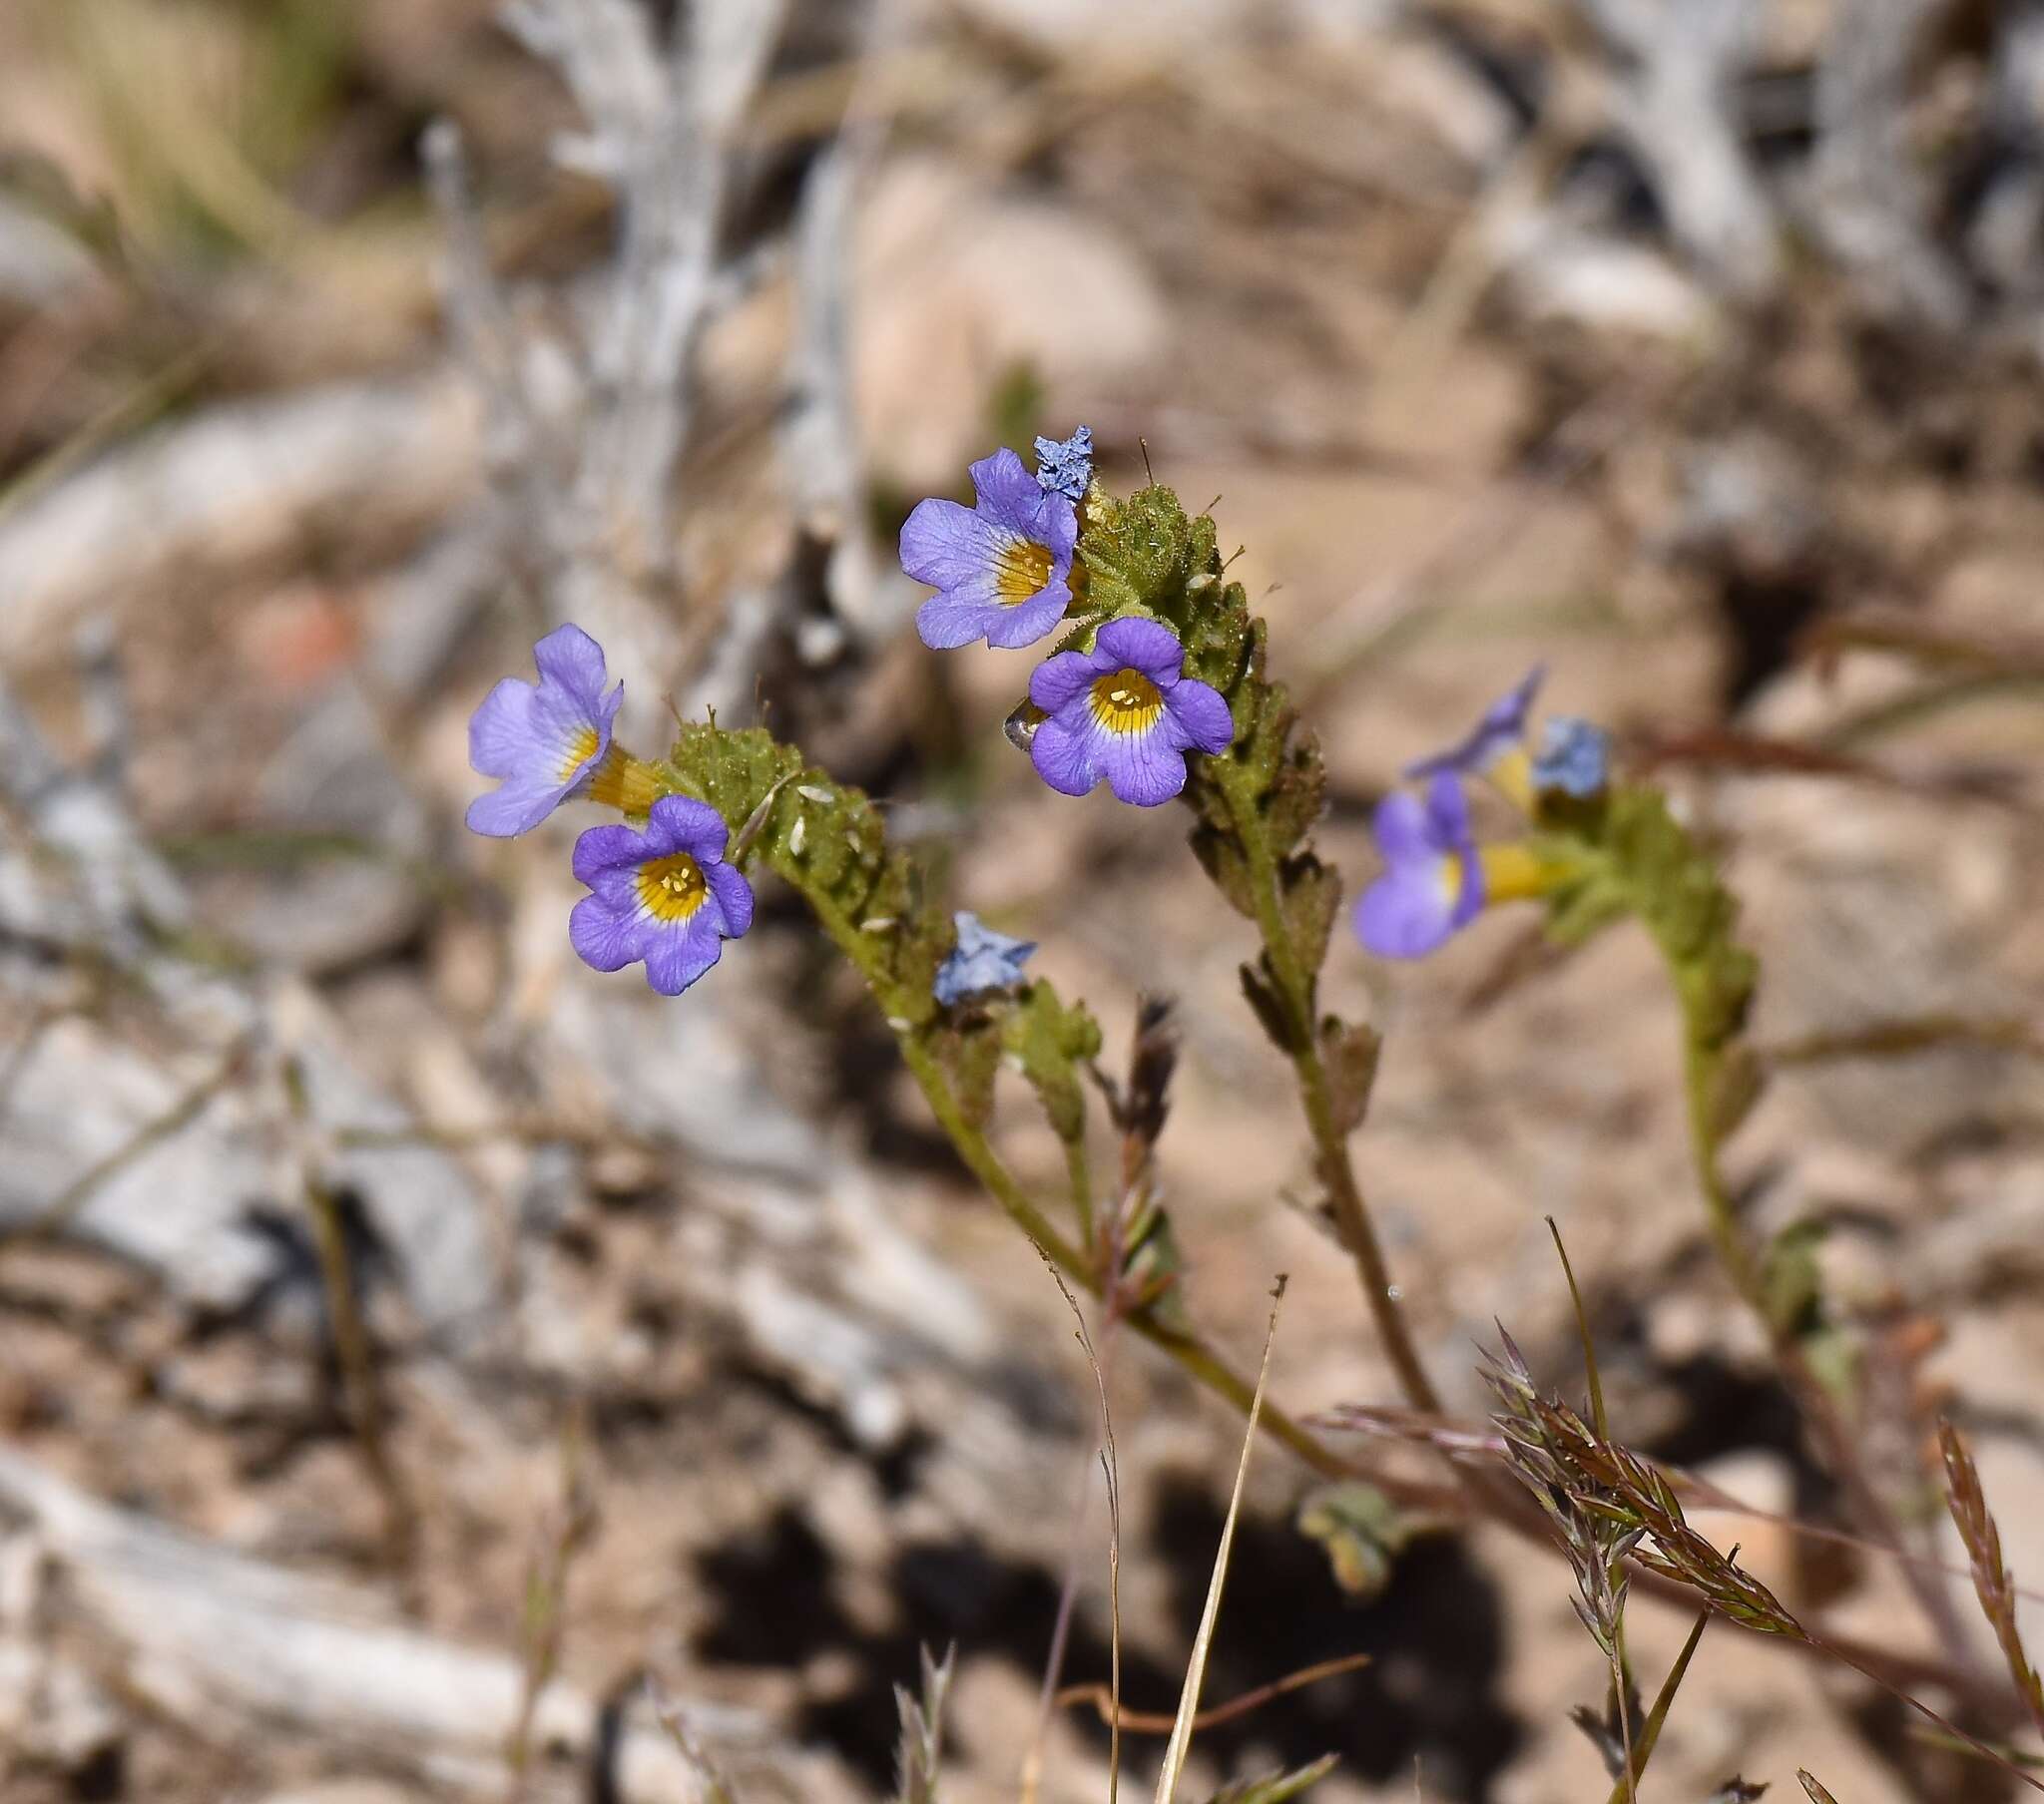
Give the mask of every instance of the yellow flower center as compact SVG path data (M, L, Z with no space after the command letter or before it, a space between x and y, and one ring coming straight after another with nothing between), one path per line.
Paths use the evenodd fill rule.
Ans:
M1090 705L1096 719L1110 731L1123 735L1145 734L1156 722L1164 708L1163 694L1155 682L1138 670L1125 668L1096 678L1090 688Z
M571 779L579 768L596 753L601 738L595 726L584 725L577 728L568 740L559 773L559 780L565 783Z
M698 860L684 851L646 861L638 870L636 885L640 904L645 911L665 922L687 921L709 898L708 884Z
M1018 538L1009 541L996 555L994 561L996 590L1001 604L1015 606L1034 598L1048 585L1054 559L1049 548L1039 543Z

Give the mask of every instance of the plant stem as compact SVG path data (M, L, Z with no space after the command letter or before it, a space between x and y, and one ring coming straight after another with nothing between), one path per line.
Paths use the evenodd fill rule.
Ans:
M1083 1129L1079 1134L1063 1141L1071 1190L1078 1221L1081 1243L1089 1247L1094 1244L1095 1230L1090 1168Z
M1901 1527L1863 1468L1855 1441L1834 1400L1791 1331L1777 1320L1767 1293L1766 1272L1745 1237L1734 1198L1722 1171L1718 1105L1725 1060L1698 1016L1673 955L1664 946L1684 1017L1686 1106L1693 1164L1706 1207L1708 1226L1715 1252L1738 1294L1761 1322L1777 1369L1818 1444L1824 1464L1841 1487L1852 1513L1867 1536L1894 1555L1904 1579L1957 1671L1975 1673L1978 1666L1944 1584L1907 1556Z
M902 1055L941 1128L964 1162L1002 1208L1067 1278L1097 1298L1103 1294L1102 1278L1082 1251L1059 1233L999 1157L981 1129L964 1117L942 1067L913 1033L898 1035ZM1167 1354L1192 1377L1247 1417L1256 1387L1225 1363L1200 1337L1169 1329L1144 1310L1125 1317L1136 1331ZM1352 1465L1268 1401L1262 1409L1262 1428L1325 1477L1352 1474Z
M1245 770L1219 759L1215 775L1232 813L1247 858L1266 963L1289 1022L1291 1060L1318 1168L1342 1240L1348 1247L1383 1350L1393 1366L1408 1403L1417 1410L1437 1415L1442 1403L1411 1338L1336 1114L1332 1089L1318 1048L1314 973L1301 960L1282 912L1279 872Z

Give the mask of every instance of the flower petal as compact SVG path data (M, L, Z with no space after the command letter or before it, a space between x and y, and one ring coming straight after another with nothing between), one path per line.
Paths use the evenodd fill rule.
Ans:
M1124 617L1107 623L1097 636L1094 659L1099 672L1128 667L1139 671L1161 688L1168 688L1180 679L1185 655L1179 639L1162 624L1138 617Z
M1030 757L1037 772L1051 788L1067 795L1082 796L1088 793L1100 779L1101 772L1095 761L1089 735L1069 725L1055 715L1040 723L1030 743Z
M1004 447L969 467L979 501L978 514L1010 531L1049 547L1055 559L1068 557L1077 541L1076 512L1070 499L1061 494L1045 491L1013 450Z
M1033 672L1029 683L1029 696L1034 705L1053 715L1083 693L1102 670L1092 657L1075 651L1054 654Z
M531 650L531 662L539 665L541 685L552 684L582 702L592 716L603 693L603 649L577 626L570 625L553 631Z
M1004 649L1017 649L1035 643L1054 631L1063 620L1072 598L1067 581L1054 574L1050 582L1033 599L1010 606L996 605L995 616L984 631L988 645Z
M926 600L916 612L916 629L923 644L931 650L954 650L984 638L999 620L1004 610L992 594L992 582L989 576L984 597L962 590L941 593Z
M652 858L685 851L702 863L723 858L729 832L722 815L712 806L696 798L671 793L655 800L650 811L643 856Z
M1510 691L1490 704L1470 732L1449 748L1406 765L1403 774L1412 779L1448 772L1479 772L1523 738L1527 717L1545 675L1545 665L1537 665Z
M734 939L743 937L752 926L755 910L755 897L750 883L735 867L720 861L703 863L704 873L721 919L724 935Z
M703 909L687 920L667 927L649 936L644 956L648 983L657 992L670 996L681 994L720 960L722 942L712 910Z
M1189 746L1210 754L1225 752L1234 740L1234 723L1227 701L1213 686L1193 678L1184 678L1165 691L1167 714L1177 722Z
M1377 956L1395 959L1421 958L1448 940L1458 924L1439 871L1439 858L1394 865L1366 889L1356 905L1353 921L1356 934L1364 948Z
M496 790L473 800L466 811L465 823L472 832L491 837L515 837L539 825L558 805L564 792L562 788L514 780L505 782Z
M649 929L648 924L633 914L622 912L609 905L603 898L592 894L578 902L571 912L569 927L571 943L583 961L598 971L611 972L619 970L643 957Z
M1083 498L1091 480L1094 457L1093 437L1089 427L1081 425L1068 440L1058 441L1042 436L1035 437L1033 447L1039 460L1035 478L1041 488L1059 493L1075 503Z
M649 857L656 855L649 847L648 836L622 823L596 826L582 831L573 850L571 868L577 880L594 888L602 874L622 869L634 870Z
M1184 749L1176 734L1167 731L1169 716L1161 716L1147 732L1117 733L1098 728L1094 756L1118 799L1139 806L1157 806L1182 793L1188 777Z
M502 778L531 767L551 750L545 723L536 716L537 687L521 679L507 677L497 682L472 714L468 727L470 764L478 773Z
M983 516L949 499L934 498L921 501L910 514L900 534L900 562L908 576L947 591L990 573L992 559L1001 542L994 525Z
M1392 868L1427 857L1440 849L1432 839L1428 809L1418 797L1405 790L1396 790L1385 796L1379 803L1373 815L1372 830L1379 853Z
M1441 851L1467 852L1474 849L1467 794L1462 783L1452 774L1444 772L1434 776L1426 794L1427 832L1429 843Z
M949 1008L968 998L1007 988L1021 981L1023 964L1035 948L1036 943L1016 939L985 927L972 912L962 910L954 915L955 945L942 962L933 981L933 997L941 1005Z

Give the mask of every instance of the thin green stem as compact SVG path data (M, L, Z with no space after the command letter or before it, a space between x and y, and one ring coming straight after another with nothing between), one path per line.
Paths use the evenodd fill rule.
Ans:
M1839 1484L1862 1531L1897 1557L1902 1576L1957 1671L1977 1670L1969 1642L1945 1587L1908 1556L1900 1526L1864 1470L1854 1439L1836 1403L1791 1330L1779 1320L1769 1298L1765 1268L1749 1244L1722 1166L1719 1105L1726 1058L1698 1014L1674 953L1664 946L1684 1016L1686 1105L1693 1165L1706 1207L1707 1222L1714 1249L1735 1289L1763 1325L1778 1370L1818 1443L1824 1463Z
M903 1058L941 1128L964 1162L1001 1207L1069 1280L1096 1298L1104 1294L1101 1275L1080 1249L1058 1232L1023 1189L977 1126L966 1118L940 1065L913 1033L897 1035ZM1131 1326L1204 1386L1247 1417L1254 1399L1255 1386L1221 1359L1199 1336L1169 1329L1145 1310L1126 1316ZM1352 1473L1350 1464L1267 1400L1260 1415L1263 1429L1325 1477Z
M1083 1132L1063 1140L1071 1192L1078 1220L1081 1243L1089 1248L1095 1244L1094 1213L1090 1167Z
M1681 1652L1666 1678L1645 1722L1637 1747L1627 1749L1626 1769L1611 1793L1607 1804L1628 1804L1636 1798L1636 1788L1656 1747L1660 1733L1711 1615L1708 1608L1697 1617Z
M1442 1403L1412 1340L1337 1118L1332 1087L1318 1050L1314 974L1300 958L1281 906L1279 872L1253 795L1247 792L1248 773L1223 762L1216 773L1248 860L1258 926L1268 966L1290 1025L1290 1056L1318 1168L1341 1237L1349 1249L1382 1348L1393 1365L1408 1403L1417 1410L1438 1414Z
M1103 1277L1090 1256L1058 1231L997 1154L981 1128L967 1116L940 1061L914 1027L896 1027L896 1042L905 1063L940 1127L963 1162L1005 1212L1069 1280L1097 1298L1103 1294ZM1198 1337L1166 1328L1147 1309L1127 1316L1132 1328L1167 1354L1194 1379L1247 1417L1256 1387L1229 1366ZM799 865L775 863L775 868L804 896L825 932L860 972L886 1012L886 981L872 940L824 896L805 883ZM1324 1476L1351 1475L1354 1468L1281 1410L1267 1402L1261 1412L1261 1428Z

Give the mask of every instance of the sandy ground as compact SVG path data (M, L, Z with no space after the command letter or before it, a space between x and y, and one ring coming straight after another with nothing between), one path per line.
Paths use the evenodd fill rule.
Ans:
M50 0L0 19L0 678L67 776L30 783L17 749L0 843L0 1433L24 1468L196 1539L139 1555L163 1591L96 1581L83 1532L0 1474L0 1769L8 1799L313 1800L515 1796L502 1757L532 1596L558 1602L560 1709L532 1738L531 1796L686 1796L690 1775L644 1764L621 1791L589 1781L593 1710L616 1701L652 1762L658 1730L639 1701L650 1671L697 1715L742 1798L883 1796L919 1647L956 1643L946 1796L1012 1798L1037 1719L1045 1648L1077 1549L1068 1678L1105 1678L1105 1529L1092 1457L1093 1387L1063 1302L1029 1247L976 1191L895 1065L886 1034L785 894L764 893L760 928L680 1004L572 959L561 820L510 846L463 832L465 720L484 689L523 667L551 597L471 357L451 353L413 143L442 114L459 120L521 330L569 311L577 273L601 267L612 225L604 189L545 156L576 114L561 86L468 0L373 0L333 43L297 15ZM1289 1287L1271 1393L1294 1414L1392 1399L1352 1273L1315 1211L1307 1147L1289 1086L1240 997L1250 945L1187 853L1179 811L1050 795L999 722L1027 681L1027 653L937 659L907 633L891 533L1004 435L1090 422L1125 492L1145 462L1220 523L1332 780L1322 851L1366 882L1369 811L1405 761L1437 744L1533 663L1720 846L1763 965L1756 1039L1772 1047L1879 1021L1958 1024L1898 1054L1784 1070L1729 1153L1757 1232L1807 1218L1869 1389L1857 1425L1899 1510L1940 1539L1929 1426L1947 1410L1972 1436L2019 1577L2044 1573L2040 340L2013 275L1941 339L1870 305L1863 273L1810 250L1752 305L1682 237L1649 159L1565 109L1536 157L1513 103L1540 58L1590 59L1580 34L1513 10L1201 6L1197 25L1070 6L962 5L877 58L841 286L878 626L827 660L757 660L778 728L884 799L962 906L1039 943L1035 968L1099 1015L1112 1071L1126 1058L1138 996L1176 998L1183 1059L1160 1156L1188 1302L1237 1363L1252 1363L1278 1272ZM1394 967L1337 933L1324 1000L1386 1037L1356 1157L1423 1353L1458 1420L1489 1407L1474 1365L1502 1321L1546 1382L1579 1389L1579 1355L1548 1216L1582 1274L1617 1434L1768 1512L1842 1521L1757 1331L1709 1258L1665 977L1642 935L1544 957L1528 911L1499 911L1423 965ZM1558 1561L1499 1530L1433 1527L1394 1562L1380 1595L1345 1599L1294 1521L1313 1479L1278 1449L1257 1460L1206 1695L1367 1651L1373 1662L1199 1738L1194 1788L1339 1754L1314 1796L1546 1804L1608 1787L1597 1752L1567 1719L1607 1675ZM609 639L644 746L787 561L801 462L776 437L795 276L772 257L705 329L679 491L683 577L637 636ZM1646 1788L1702 1801L1736 1772L1792 1793L1797 1767L1841 1802L2008 1795L1989 1768L1938 1764L1862 1681L1719 1621L1707 1632ZM1130 1701L1170 1711L1204 1595L1241 1425L1126 1335L1108 1356L1118 1437ZM491 1703L454 1727L333 1699L343 1652L295 1669L233 1614L189 1618L192 1594L278 1621L409 1626L483 1659ZM728 208L735 236L782 232L803 163L845 105L840 22L811 8L770 67ZM1774 1521L1699 1513L1796 1610L1899 1655L1936 1652L1891 1565ZM364 1457L361 1402L328 1328L308 1192L335 1199L364 1289L385 1466ZM1952 22L1910 88L1912 142L1956 145L1987 114L1998 38ZM1107 1738L1083 1704L1046 1740L1045 1799L1099 1798ZM1805 77L1834 8L1765 8L1756 80ZM1004 1078L997 1142L1034 1186L1060 1180L1058 1148ZM1650 1695L1689 1625L1660 1600L1635 1606L1630 1647Z

